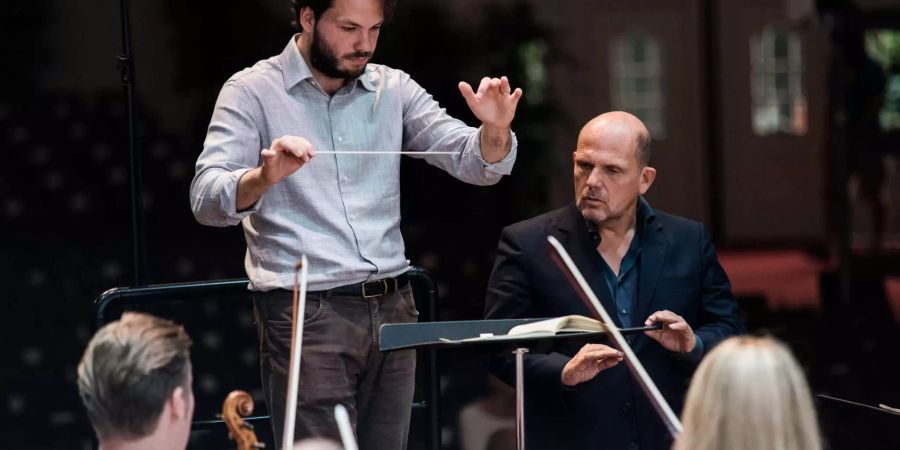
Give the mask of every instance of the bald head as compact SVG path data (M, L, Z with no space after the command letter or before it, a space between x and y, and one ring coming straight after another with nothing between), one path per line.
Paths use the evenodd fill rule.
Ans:
M599 115L587 123L581 130L578 137L577 148L591 147L600 142L618 142L633 149L635 156L642 167L648 166L650 158L650 135L648 130L641 120L629 113L621 111L613 111Z
M585 219L602 227L621 229L633 225L638 198L646 193L655 179L656 170L649 166L649 133L643 123L633 115L623 112L609 112L596 117L584 126L579 135L576 150L573 154L576 203Z

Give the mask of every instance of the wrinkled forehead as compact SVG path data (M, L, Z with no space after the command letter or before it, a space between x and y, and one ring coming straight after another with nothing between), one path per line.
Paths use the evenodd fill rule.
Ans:
M594 165L607 164L627 165L637 162L637 158L633 147L629 146L593 145L589 142L579 142L573 155L573 161L576 163L589 163Z

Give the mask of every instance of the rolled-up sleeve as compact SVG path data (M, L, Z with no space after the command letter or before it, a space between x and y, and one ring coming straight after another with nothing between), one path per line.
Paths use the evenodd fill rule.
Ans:
M409 150L427 153L432 151L451 152L458 152L452 155L430 156L412 156L426 159L428 163L440 168L461 181L477 185L491 185L497 183L503 176L511 173L516 157L518 143L514 132L510 131L511 150L502 160L490 164L482 158L480 142L481 128L469 127L463 122L450 116L420 85L410 78L408 74L401 73L401 86L404 106L403 113L404 147Z
M203 150L198 159L190 191L192 211L197 221L205 225L216 226L236 225L245 217L257 211L264 200L260 200L249 209L240 212L236 211L237 189L240 178L259 164L259 155L262 145L254 105L247 93L237 81L232 80L225 84L219 94L206 137Z

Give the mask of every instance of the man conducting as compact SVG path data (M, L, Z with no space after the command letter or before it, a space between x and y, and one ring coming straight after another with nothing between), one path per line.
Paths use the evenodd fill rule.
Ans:
M242 224L247 244L245 266L253 293L260 340L262 381L277 443L281 442L291 334L291 292L294 265L305 253L310 266L296 432L296 439L315 436L339 439L332 413L335 403L346 405L362 448L398 450L406 445L414 383L415 354L412 350L380 354L376 334L381 323L416 321L417 313L405 273L409 268L400 231L399 150L407 151L467 183L492 185L513 168L517 145L510 127L522 90L512 90L506 77L482 79L477 91L460 82L460 91L482 126L475 129L448 115L426 91L401 70L369 63L383 24L395 6L392 0L296 0L293 4L299 34L291 38L282 53L231 76L220 92L191 188L192 209L199 223L215 226Z
M549 256L546 236L553 235L564 245L619 328L662 323L662 330L628 337L629 343L675 412L680 411L691 374L705 352L726 337L744 332L727 276L719 264L709 234L700 223L652 209L643 196L655 180L656 170L649 166L650 134L640 120L626 112L611 112L596 117L581 129L574 155L575 204L504 228L499 243L498 254L488 287L485 314L487 319L554 317L572 314L591 314ZM623 354L605 344L556 340L548 351L525 355L526 440L531 448L602 449L668 449L672 445L667 430L644 394L621 361ZM514 379L514 361L505 353L491 359L490 369L509 382Z

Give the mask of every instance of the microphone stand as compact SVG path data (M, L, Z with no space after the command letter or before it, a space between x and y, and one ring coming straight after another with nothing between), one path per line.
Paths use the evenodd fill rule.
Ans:
M134 82L135 78L131 37L128 0L120 0L122 54L116 56L118 67L126 101L126 111L128 123L128 138L130 177L133 272L133 286L140 286L145 283L146 267L146 254L142 194L141 155L137 140Z

